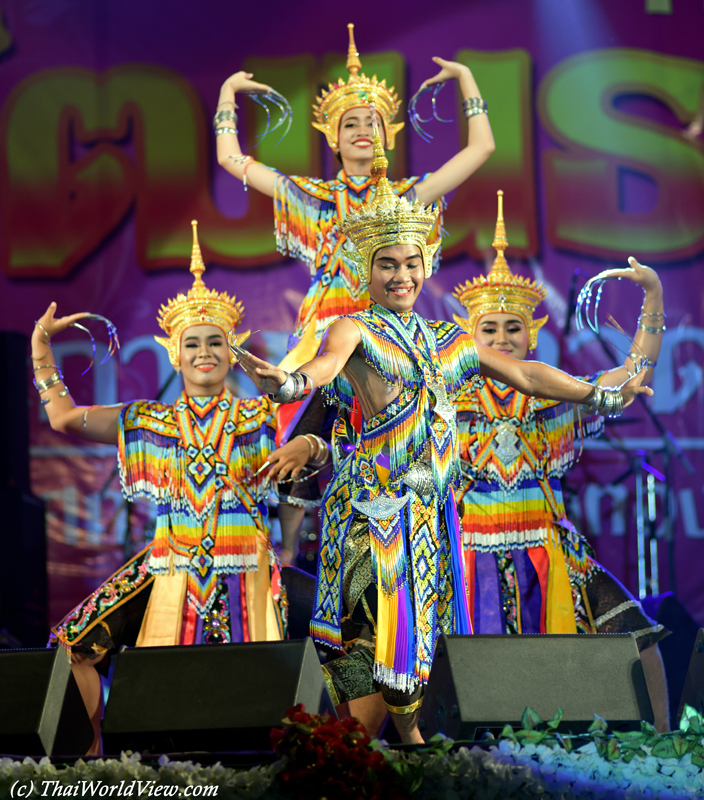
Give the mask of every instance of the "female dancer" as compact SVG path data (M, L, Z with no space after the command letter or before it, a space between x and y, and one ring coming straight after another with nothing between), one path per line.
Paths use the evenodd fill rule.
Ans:
M487 378L467 388L455 400L464 483L458 497L464 499L463 525L468 598L475 633L635 633L659 731L668 729L667 692L657 641L668 633L644 614L638 602L612 575L595 561L586 542L566 518L560 480L573 463L575 428L583 435L598 435L604 426L601 418L576 414L574 405L531 397L495 380ZM457 288L455 295L467 310L468 318L455 317L455 321L483 345L522 361L536 345L538 330L548 319L533 320L533 310L547 294L542 286L511 273L503 253L508 244L505 235L501 194L494 246L498 255L489 274ZM595 386L614 386L628 379L637 361L648 364L643 383L648 382L659 353L664 324L662 288L656 272L630 258L628 268L608 271L608 277L629 279L646 292L637 331L624 365L593 377Z
M310 268L312 280L308 293L299 311L290 343L292 348L281 367L291 370L315 356L323 333L337 317L368 308L369 291L358 273L340 227L348 214L356 212L374 196L374 181L371 176L373 154L370 103L374 103L383 123L381 133L386 149L393 149L396 135L404 124L392 122L400 107L399 98L384 83L360 73L361 65L353 38L353 26L349 24L350 38L347 63L349 80L340 79L316 100L313 126L325 134L327 141L343 168L331 182L315 178L285 176L242 154L237 135L236 94L269 92L269 87L254 81L252 74L240 71L229 77L222 86L215 119L218 161L229 172L256 190L273 198L278 246L284 253L304 260ZM392 190L412 201L418 198L425 206L434 203L461 184L483 164L495 148L484 101L470 70L466 66L435 57L441 72L423 84L427 86L457 79L464 98L464 110L468 120L468 141L466 146L432 174L391 182ZM439 216L432 241L439 241L441 222Z
M302 259L310 269L311 285L298 313L287 355L279 366L293 370L315 356L326 328L338 317L368 308L370 296L351 256L351 247L340 227L348 214L357 212L374 197L375 183L371 175L373 152L370 102L374 104L382 120L381 134L387 150L394 147L396 135L405 123L392 123L401 103L391 87L363 74L350 23L347 68L350 76L331 85L316 101L313 126L322 132L342 167L334 180L283 175L243 154L237 136L236 94L243 93L268 93L270 88L253 80L253 74L241 71L232 75L223 83L214 120L219 165L254 189L273 198L277 244L282 253ZM468 179L489 157L495 148L486 107L470 69L463 65L435 57L441 72L426 81L424 87L457 80L464 98L463 109L468 121L468 145L432 174L390 182L394 192L409 199L442 206L442 197ZM277 443L284 443L295 435L323 433L323 414L319 393L314 393L304 404L280 408L277 413L278 428ZM292 531L300 527L304 513L293 486L289 504L282 503L278 510ZM441 208L431 240L439 244L442 226ZM434 263L436 268L441 254L438 246Z
M161 307L158 320L167 337L156 339L167 348L172 365L182 376L185 390L173 406L161 402L137 401L121 406L76 407L51 354L52 337L90 315L83 313L57 318L55 302L36 323L31 339L35 381L53 429L93 441L117 445L122 489L126 498L147 497L157 503L157 523L153 542L120 569L51 631L53 643L60 643L71 653L73 670L96 732L91 752L98 752L102 708L99 675L94 667L122 644L141 646L279 640L285 635L286 605L279 567L269 536L265 498L265 469L274 461L274 474L282 467L274 455L275 422L269 398L235 399L225 385L227 373L237 360L230 354L227 337L243 317L243 306L226 293L208 289L201 279L204 269L194 225L194 243L191 271L195 277L192 288ZM287 468L296 471L303 465L285 458Z

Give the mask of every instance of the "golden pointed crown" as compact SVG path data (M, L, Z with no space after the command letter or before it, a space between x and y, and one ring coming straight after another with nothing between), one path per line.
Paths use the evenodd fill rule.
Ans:
M536 307L547 295L546 289L535 281L512 273L505 258L504 251L508 247L503 214L503 191L498 190L498 212L494 240L492 244L497 254L488 276L481 276L456 287L454 294L467 311L467 318L454 316L456 323L473 336L480 317L486 314L499 312L516 313L522 317L529 333L529 349L533 350L537 345L538 330L547 322L548 316L533 321L533 314Z
M370 79L360 72L361 64L354 40L354 24L348 24L349 36L349 43L346 67L350 74L347 83L342 77L335 83L330 83L328 90L323 90L313 105L314 117L313 127L325 134L329 145L335 150L338 146L338 137L340 118L348 109L356 107L366 107L373 102L384 120L387 149L392 150L394 146L396 133L402 129L405 123L391 123L398 112L401 103L394 91L394 87L387 88L384 78L380 83L375 76Z
M374 253L382 248L398 244L410 244L419 246L423 259L425 278L432 276L433 257L440 244L440 239L432 244L427 243L437 224L440 209L427 209L419 200L412 204L406 199L395 194L386 176L388 164L379 132L375 108L372 103L374 157L371 174L375 178L376 188L374 198L356 213L348 215L340 225L341 232L346 235L355 246L356 252L350 254L357 264L360 279L369 284Z
M197 220L191 222L193 229L193 244L190 271L195 277L191 288L186 295L180 293L161 307L157 319L158 324L167 335L166 337L154 337L156 341L166 347L171 364L175 367L180 367L180 342L183 331L195 325L213 325L219 327L226 336L238 325L245 313L242 304L225 292L219 292L207 288L202 279L205 268L199 245L197 233ZM235 359L231 356L233 363Z

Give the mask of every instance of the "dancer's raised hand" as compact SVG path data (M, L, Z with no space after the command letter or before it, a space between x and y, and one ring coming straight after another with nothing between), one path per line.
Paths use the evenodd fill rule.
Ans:
M239 92L269 92L270 86L253 81L253 73L242 71L238 71L227 78L222 86L222 90L235 94Z
M55 315L57 308L57 304L52 302L45 313L36 321L34 330L32 334L32 345L48 344L53 336L71 326L76 322L87 317L89 312L82 312L62 317L56 318Z
M446 60L436 56L431 59L441 67L441 71L436 75L424 81L425 86L445 82L452 79L459 79L463 73L472 73L467 66L456 62Z
M255 384L261 392L271 394L276 394L285 381L287 376L285 371L255 356L242 348L237 347L233 349L241 366L245 373Z
M635 257L629 257L628 261L629 267L610 269L601 274L612 278L624 278L640 286L644 291L649 292L661 290L661 282L656 272L648 266L640 264Z

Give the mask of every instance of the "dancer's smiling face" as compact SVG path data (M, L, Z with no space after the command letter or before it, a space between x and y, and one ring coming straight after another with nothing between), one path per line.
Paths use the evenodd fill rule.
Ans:
M189 327L182 333L180 345L180 365L186 393L190 396L204 396L221 394L230 365L229 360L229 351L224 332L215 325L202 324Z
M424 276L423 259L418 245L398 244L379 249L373 256L369 293L373 300L383 307L400 313L411 310L423 286Z
M350 109L343 114L340 120L338 132L338 143L340 158L353 161L367 158L371 159L373 152L373 144L372 140L373 130L371 113L368 107L359 107ZM382 142L385 147L385 132L382 123L379 127Z
M529 333L524 320L520 315L502 312L496 312L483 315L477 322L474 337L479 343L498 350L505 354L521 360L526 358L529 348Z

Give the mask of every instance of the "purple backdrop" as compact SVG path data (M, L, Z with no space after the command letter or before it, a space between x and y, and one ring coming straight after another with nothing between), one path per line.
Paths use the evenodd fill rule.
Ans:
M671 464L677 593L692 614L704 624L704 591L700 576L704 554L702 330L701 264L704 247L704 146L684 140L680 132L697 107L704 80L704 5L674 0L671 14L649 14L647 0L494 0L437 4L357 3L347 9L323 2L244 4L117 0L7 0L0 35L0 299L2 328L25 331L53 299L62 313L91 309L114 320L123 344L120 363L111 361L84 377L87 341L68 332L55 346L76 401L87 404L154 396L170 372L165 352L152 342L158 305L188 285L189 219L198 217L211 286L235 292L246 308L246 326L261 331L253 344L272 359L280 356L308 280L306 267L274 254L272 210L216 166L210 124L222 80L245 64L289 97L295 113L291 134L277 149L268 140L254 155L289 173L330 175L334 168L321 136L310 128L310 104L319 85L337 73L346 47L346 22L354 22L364 70L390 78L405 101L435 70L432 55L464 61L473 68L489 106L498 152L449 202L446 260L426 288L421 310L429 316L450 318L457 309L449 293L458 283L479 274L490 251L497 188L505 189L509 256L513 269L541 278L552 290L538 356L580 375L609 365L599 346L580 333L562 337L568 297L590 275L633 254L659 269L665 289L668 324L650 403L698 471L690 476L676 457ZM130 536L139 541L149 510L122 511L115 479L103 490L114 466L114 448L81 445L51 432L32 393L32 475L35 492L48 500L51 621L55 621L121 563ZM658 451L663 440L638 407L607 430L618 446L602 441L586 449L570 479L573 521L589 535L599 557L633 592L637 590L634 477L616 483L639 450ZM438 103L452 124L429 123L430 145L405 129L391 165L395 175L431 171L456 151L465 132L455 91L447 88ZM640 302L638 289L622 283L607 285L600 317L612 314L627 331L633 331ZM241 108L243 134L250 147L258 120L246 99ZM660 591L668 589L666 547L660 541ZM662 536L664 511L658 500L658 527ZM239 376L240 391L252 390Z

